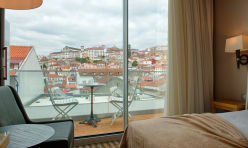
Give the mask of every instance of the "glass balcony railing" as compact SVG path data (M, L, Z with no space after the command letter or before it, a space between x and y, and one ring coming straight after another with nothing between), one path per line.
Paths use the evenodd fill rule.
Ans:
M96 134L120 131L123 130L122 117L117 118L117 112L121 110L114 105L112 100L119 97L122 101L122 93L117 96L112 92L113 88L118 89L120 94L123 89L123 71L46 71L24 70L21 71L17 71L10 79L10 85L16 89L20 97L28 115L33 120L37 120L41 121L53 119L58 113L54 108L50 96L50 88L58 87L62 93L71 98L75 98L79 103L76 107L71 110L68 114L75 122L75 136L89 135ZM166 71L147 71L129 70L129 86L133 88L129 90L129 98L132 99L128 109L132 120L141 120L161 116L164 109L164 102L166 94ZM89 87L82 85L93 83L103 83L105 86L95 87L93 90L94 115L102 120L97 125L97 129L89 125L79 124L79 121L85 120L90 115L91 101L91 92ZM45 85L44 80L45 79L48 85ZM119 102L121 108L123 103Z

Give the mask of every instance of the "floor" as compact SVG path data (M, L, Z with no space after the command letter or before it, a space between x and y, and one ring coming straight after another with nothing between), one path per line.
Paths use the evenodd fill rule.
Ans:
M79 121L75 121L74 124L75 122L74 136L77 137L75 136L93 135L107 133L115 132L119 131L123 131L123 118L118 118L111 127L111 124L112 118L105 118L100 120L102 121L98 123L97 122L97 127L95 128L90 125L86 124L79 124ZM159 114L155 114L137 115L133 116L133 117L135 120L134 121L149 119L157 117L160 117L164 115L161 113L157 113Z
M76 148L119 148L119 141L110 141L112 142L102 143L92 144L83 146L75 147Z

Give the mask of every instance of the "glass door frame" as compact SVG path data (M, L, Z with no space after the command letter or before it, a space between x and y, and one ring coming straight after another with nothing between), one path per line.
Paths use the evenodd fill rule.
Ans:
M123 63L124 71L123 69L124 76L124 80L123 103L123 125L123 129L125 129L127 127L128 123L128 0L123 0L123 55L124 55L123 59ZM5 15L4 13L4 9L0 9L0 21L1 19L0 28L0 58L1 56L0 65L0 86L2 86L4 85L2 63L3 56L4 38L4 19Z
M0 86L4 86L4 74L3 63L4 57L3 52L4 54L3 50L4 46L4 27L5 19L4 21L5 17L5 10L4 8L0 8ZM6 56L5 58L7 58Z
M123 56L123 64L124 70L123 74L124 80L124 84L123 89L124 87L123 96L123 129L124 131L128 124L128 0L123 0Z

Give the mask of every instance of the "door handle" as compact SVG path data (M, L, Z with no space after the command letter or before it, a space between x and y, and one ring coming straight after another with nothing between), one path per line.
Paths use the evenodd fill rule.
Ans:
M7 80L7 47L3 47L3 53L4 51L3 57L4 55L3 60L3 67L2 65L3 71L3 80Z

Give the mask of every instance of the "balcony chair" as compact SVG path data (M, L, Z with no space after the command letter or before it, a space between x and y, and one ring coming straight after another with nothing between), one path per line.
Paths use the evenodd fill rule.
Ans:
M111 123L111 127L117 118L118 119L123 113L123 91L119 88L116 86L114 86L110 88L111 97L109 102L115 107L116 107L117 111L114 113L113 118ZM129 84L129 88L128 103L128 108L130 107L135 97L136 99L137 95L137 85L139 81L139 77L136 82L136 85L134 86L130 86ZM134 120L130 112L128 112L128 117L132 120Z
M53 119L54 120L56 120L66 118L71 119L71 118L68 114L71 110L79 104L78 100L74 98L68 96L59 89L59 87L55 87L51 88L49 87L46 81L46 79L44 79L44 82L49 94L50 100L53 106L58 113Z
M0 127L19 124L43 124L51 127L55 130L55 134L50 138L46 141L33 147L34 148L45 148L50 147L69 148L73 148L74 139L74 127L73 120L60 120L56 121L40 122L35 122L31 121L27 115L20 99L16 91L10 86L1 86L0 89Z

